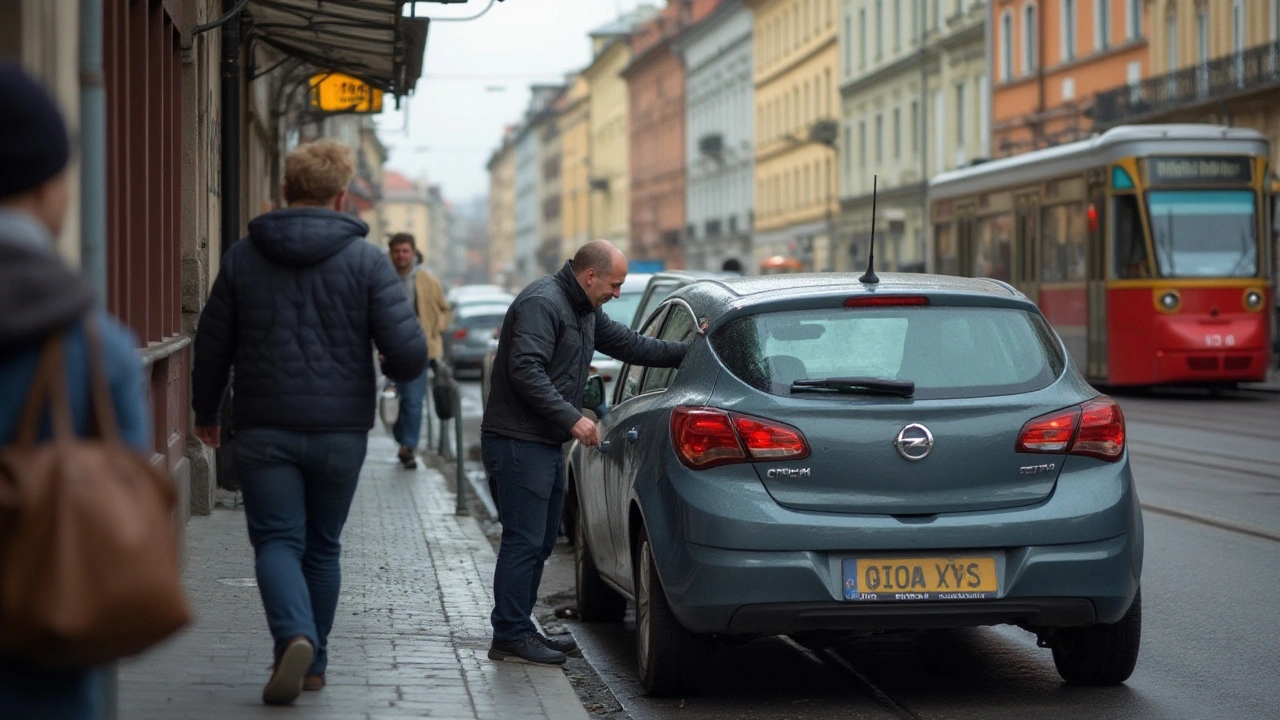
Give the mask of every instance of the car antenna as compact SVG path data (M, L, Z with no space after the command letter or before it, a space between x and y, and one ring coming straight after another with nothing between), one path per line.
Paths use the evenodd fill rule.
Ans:
M859 282L866 284L878 284L879 280L874 270L874 251L876 208L876 194L877 176L873 175L873 198L870 249L867 269L865 273L859 278Z

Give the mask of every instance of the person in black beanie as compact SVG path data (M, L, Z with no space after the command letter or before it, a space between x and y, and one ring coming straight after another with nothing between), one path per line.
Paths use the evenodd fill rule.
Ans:
M81 437L90 433L90 374L83 319L92 316L101 332L103 362L122 439L140 452L150 453L150 419L133 334L95 307L95 294L91 285L60 258L53 241L61 231L70 196L68 168L70 149L66 128L55 102L43 88L15 64L0 62L0 447L12 443L45 341L55 334L64 333L67 386L75 430ZM99 669L50 670L0 651L0 717L51 720L93 720L102 716Z

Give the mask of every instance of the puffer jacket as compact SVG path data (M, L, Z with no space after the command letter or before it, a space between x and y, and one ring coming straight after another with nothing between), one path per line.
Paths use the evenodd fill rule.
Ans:
M557 274L541 278L524 289L508 309L500 332L499 347L492 372L490 392L480 430L518 439L557 445L572 439L571 428L582 416L581 407L591 359L596 350L628 363L652 367L678 367L686 352L684 344L643 337L628 327L610 319L600 308L593 307L567 262Z
M193 405L198 426L218 425L219 408L229 374L234 366L232 423L235 428L268 427L304 431L368 431L374 424L376 379L373 364L373 343L384 357L383 372L394 381L408 381L421 375L427 362L427 342L388 256L363 239L369 227L352 216L321 208L288 208L263 215L250 222L248 239L235 243L226 255L198 325L193 372Z

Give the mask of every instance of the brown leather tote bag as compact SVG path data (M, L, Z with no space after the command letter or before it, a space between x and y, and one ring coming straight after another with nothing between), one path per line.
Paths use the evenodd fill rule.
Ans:
M12 443L0 448L0 653L48 667L85 667L134 655L173 634L191 619L180 574L177 535L172 513L177 499L170 480L143 456L122 442L102 361L100 332L92 320L85 321L91 371L93 433L87 438L76 437L71 416L64 360L65 337L59 334L47 340ZM49 441L37 441L38 428L47 411L54 433Z

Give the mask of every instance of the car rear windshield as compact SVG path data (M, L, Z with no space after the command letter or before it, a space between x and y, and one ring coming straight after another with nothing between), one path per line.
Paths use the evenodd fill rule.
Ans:
M772 394L792 396L791 383L799 379L866 377L914 382L916 399L975 397L1029 392L1049 385L1062 373L1065 363L1057 338L1040 315L1013 308L933 307L843 308L768 312L736 318L714 333L711 342L715 351L732 374L753 387ZM794 395L822 400L823 394Z
M471 329L489 327L501 327L505 316L506 308L501 306L488 306L481 308L471 308L467 313L459 313L456 321L459 326Z

